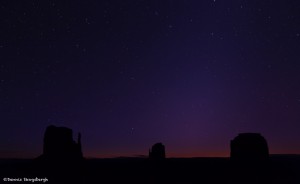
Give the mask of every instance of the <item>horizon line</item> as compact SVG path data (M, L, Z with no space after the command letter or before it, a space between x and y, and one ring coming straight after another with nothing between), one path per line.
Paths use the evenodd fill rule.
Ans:
M120 155L122 156L103 157L99 157L87 156L82 158L87 159L114 159L131 158L136 158L145 159L149 158L148 155L140 155L124 156ZM166 155L166 159L170 159L185 158L189 159L190 158L230 158L230 156L173 156L167 157ZM38 156L34 157L0 157L0 160L11 159L27 160L34 159L38 158ZM300 156L300 153L272 153L268 155L271 156Z

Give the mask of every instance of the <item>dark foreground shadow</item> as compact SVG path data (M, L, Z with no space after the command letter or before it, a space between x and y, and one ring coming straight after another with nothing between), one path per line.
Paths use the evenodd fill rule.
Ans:
M83 160L81 164L67 163L56 163L52 165L43 165L38 164L33 160L0 160L0 174L2 178L5 177L17 178L21 177L34 178L46 178L50 181L46 183L107 183L131 183L135 184L140 183L150 184L161 183L179 184L194 183L256 183L274 183L278 184L287 183L300 184L300 156L292 155L271 155L267 164L262 165L258 163L258 165L253 164L250 166L239 166L233 165L229 158L166 158L164 162L152 163L148 158L126 158L104 159L89 159Z

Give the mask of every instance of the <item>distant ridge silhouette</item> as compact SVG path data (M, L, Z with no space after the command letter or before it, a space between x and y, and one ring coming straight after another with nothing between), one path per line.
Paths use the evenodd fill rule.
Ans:
M156 143L156 145L155 143L149 151L149 158L155 160L162 160L166 158L165 150L165 146L161 143Z
M268 145L266 140L261 134L257 133L240 133L239 135L232 140L231 141L230 145L231 149L230 158L233 160L264 160L268 158L269 154Z

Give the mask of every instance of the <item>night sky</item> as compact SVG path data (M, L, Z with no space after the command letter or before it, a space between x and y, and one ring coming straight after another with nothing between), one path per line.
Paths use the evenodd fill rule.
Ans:
M48 125L66 126L72 129L76 140L78 131L82 133L83 152L85 157L109 157L147 155L149 147L157 142L162 142L166 147L166 157L229 156L229 141L241 132L259 132L267 139L271 153L289 153L300 154L300 4L297 0L202 0L177 1L173 0L103 0L99 1L21 0L17 1L1 0L0 5L0 142L0 157L34 158L42 153L43 136L45 129Z

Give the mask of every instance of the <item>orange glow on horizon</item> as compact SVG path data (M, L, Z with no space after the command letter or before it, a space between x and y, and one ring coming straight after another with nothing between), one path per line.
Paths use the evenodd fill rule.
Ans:
M230 155L230 153L226 151L227 152L202 152L184 153L166 152L166 157L171 158L184 158L203 157L229 157ZM100 153L87 152L87 153L83 155L88 158L106 158L125 157L148 157L148 153L145 153L145 152L141 154L137 153L128 153L124 154L122 153L118 154L114 153L110 154L108 153L104 153L100 154Z
M188 152L182 153L184 152L178 152L166 151L166 157L169 158L184 158L203 157L230 157L230 150L226 150L228 151L216 151L206 152L202 151L194 152ZM91 152L87 152L83 155L87 158L106 158L125 157L148 157L148 153L146 152L141 153L135 152L119 153L99 153ZM271 149L269 153L272 154L300 154L300 151L294 150L293 150Z
M187 151L185 152L181 150L179 151L173 150L169 150L171 151L166 150L166 157L169 158L182 158L203 157L230 157L230 150L222 151L221 150L217 151ZM146 151L128 151L128 150L123 152L119 151L112 152L106 151L107 152L99 151L93 151L83 150L83 156L86 158L106 158L127 157L148 157L148 153L146 149ZM16 151L4 151L0 152L0 158L14 158L27 159L35 158L41 155L43 153L41 152L37 152L39 153L34 152L18 151L14 150ZM300 150L292 149L284 150L279 148L275 149L269 148L269 153L272 154L300 154Z

